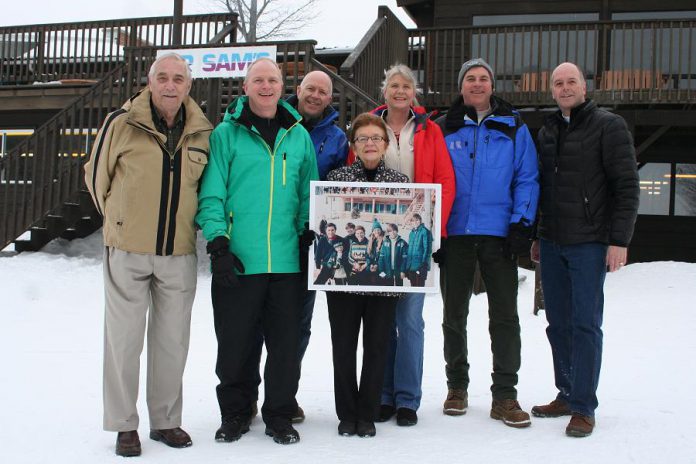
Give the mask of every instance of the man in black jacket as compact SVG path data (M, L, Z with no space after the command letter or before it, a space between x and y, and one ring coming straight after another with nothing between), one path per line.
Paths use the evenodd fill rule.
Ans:
M531 412L538 417L572 416L565 432L568 436L583 437L592 433L595 423L594 415L598 402L596 397L602 354L603 285L606 273L618 270L627 262L627 248L632 236L639 203L639 185L633 140L623 118L597 107L595 103L586 99L586 85L582 72L574 63L563 63L552 72L552 95L560 110L548 117L539 133L539 148L541 191L538 219L538 240L532 244L532 260L541 261L541 272L548 324L547 335L552 349L557 397L550 404L534 407Z

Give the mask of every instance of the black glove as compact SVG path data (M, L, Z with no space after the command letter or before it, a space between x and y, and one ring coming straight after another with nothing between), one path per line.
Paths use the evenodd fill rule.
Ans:
M299 257L300 271L302 275L306 274L308 270L309 250L310 247L313 243L316 237L315 231L309 229L308 223L305 223L305 229L299 237ZM316 262L317 269L321 268L320 267L320 263Z
M234 269L243 274L245 270L241 260L229 250L229 238L222 236L218 236L207 244L206 250L210 256L212 277L214 283L223 287L233 288L239 286L239 281Z
M529 255L530 249L532 242L532 234L533 228L532 226L528 226L521 222L510 225L508 234L505 240L503 250L505 255L511 259L515 259L516 257Z
M307 250L313 243L316 237L316 233L312 230L309 229L308 224L305 224L305 229L299 237L299 243L300 249Z
M437 263L440 268L445 264L446 258L446 251L445 247L446 243L446 238L442 236L440 248L431 255L436 264Z

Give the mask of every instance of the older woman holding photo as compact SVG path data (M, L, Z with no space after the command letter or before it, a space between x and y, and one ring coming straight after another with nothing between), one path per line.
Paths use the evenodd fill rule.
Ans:
M333 356L335 401L337 415L339 419L338 434L345 436L358 435L362 437L370 437L376 434L374 422L379 417L380 399L390 331L392 327L399 294L333 292L329 291L327 297ZM366 113L356 117L351 126L351 148L358 158L352 165L331 171L326 178L330 181L361 182L407 182L408 177L384 166L383 158L389 143L386 125L380 117ZM363 353L362 368L359 386L356 376L356 359L357 345L361 323L363 327Z
M410 182L442 184L441 231L445 235L447 222L454 199L455 189L455 177L451 161L441 130L424 108L419 106L416 99L417 89L415 77L410 68L401 64L396 64L386 71L382 87L385 104L372 112L386 122L389 141L385 156L385 166L408 176ZM393 328L384 381L379 421L387 421L396 413L398 426L411 426L417 423L417 411L420 405L423 368L424 338L424 321L422 317L425 293L407 293L400 299L396 309L395 323ZM429 252L427 259L413 266L406 275L412 286L424 286L430 266ZM409 251L416 249L409 242Z

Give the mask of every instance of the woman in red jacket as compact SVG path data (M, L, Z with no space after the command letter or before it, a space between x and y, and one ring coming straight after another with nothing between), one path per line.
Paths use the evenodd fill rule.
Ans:
M444 236L455 193L455 177L449 154L440 127L430 119L431 115L418 105L416 98L417 89L415 77L410 68L401 64L396 64L386 71L382 88L385 104L372 112L384 118L388 129L389 143L385 156L385 165L408 176L410 182L442 184L441 231ZM387 421L396 413L398 426L411 426L417 423L417 410L420 404L423 367L424 337L424 323L422 315L425 293L407 293L399 299L385 374L380 413L380 421Z

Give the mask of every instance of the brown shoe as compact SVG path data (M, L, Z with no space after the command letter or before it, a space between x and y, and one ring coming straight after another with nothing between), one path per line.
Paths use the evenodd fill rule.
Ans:
M595 425L595 421L594 417L586 416L576 413L572 413L572 415L568 425L566 428L566 435L573 437L585 437L591 435L593 431Z
M305 415L303 409L298 405L297 411L296 412L291 419L292 424L293 423L300 423L304 421L305 419Z
M444 403L443 408L443 412L445 415L456 416L464 415L466 413L468 406L468 395L466 390L449 388L447 398Z
M490 415L491 418L504 421L502 422L510 427L521 428L528 427L531 423L529 414L522 410L517 400L509 399L505 399L501 400L493 400Z
M571 415L571 411L567 403L563 400L555 399L550 404L534 406L531 411L534 416L539 417L547 418L552 417L557 417Z
M192 445L192 441L188 433L179 427L174 428L155 430L151 430L149 435L152 440L159 441L172 448L184 448Z
M141 445L137 430L132 431L118 432L115 453L120 456L127 457L141 456Z

